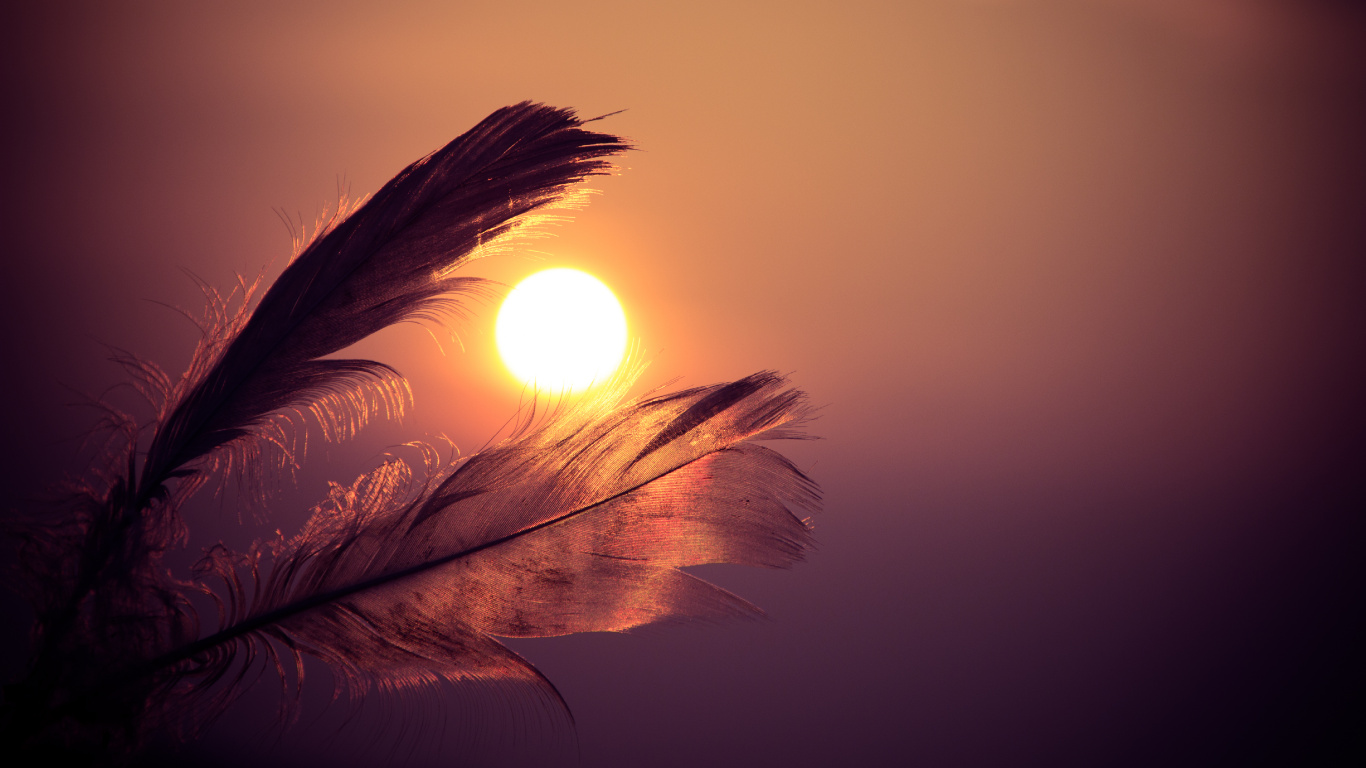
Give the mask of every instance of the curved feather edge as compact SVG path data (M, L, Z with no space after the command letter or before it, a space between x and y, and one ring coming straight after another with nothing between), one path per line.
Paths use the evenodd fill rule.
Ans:
M782 456L756 442L778 434L790 435L808 413L803 394L766 371L727 385L707 387L616 405L629 380L594 400L558 413L546 423L491 449L446 466L415 473L406 462L392 459L348 486L334 485L327 500L316 507L304 531L282 547L268 576L252 579L251 593L237 574L243 562L215 549L201 564L200 573L221 577L228 586L219 631L152 662L159 676L190 682L186 690L204 693L204 682L244 674L254 657L270 658L283 677L306 653L327 662L346 689L395 691L444 682L524 683L568 714L559 692L531 664L496 640L501 637L538 637L590 631L625 631L647 624L684 620L719 620L761 613L747 601L680 570L687 566L721 562L783 568L800 561L813 544L808 523L796 514L819 507L819 488ZM222 696L194 709L210 717L228 703ZM241 686L219 686L232 696Z

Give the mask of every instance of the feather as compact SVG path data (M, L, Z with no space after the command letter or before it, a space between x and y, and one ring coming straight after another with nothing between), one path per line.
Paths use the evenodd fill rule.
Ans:
M642 625L686 618L713 619L756 614L757 607L678 569L715 561L781 568L799 561L812 544L808 525L793 512L813 509L819 501L815 485L781 455L757 443L803 419L803 396L774 374L760 373L725 386L706 387L613 407L614 393L556 416L545 426L450 466L420 483L403 461L390 461L346 487L336 486L302 531L278 556L272 572L249 595L230 559L216 551L202 565L202 572L219 574L230 587L224 628L155 662L166 673L223 677L238 654L274 656L273 640L295 656L305 652L326 661L352 688L395 690L443 681L525 682L563 704L549 680L494 638L552 636L584 631L624 631Z
M176 579L162 560L187 537L177 506L229 460L260 464L259 446L284 441L283 427L310 413L329 437L350 435L371 415L397 412L406 388L394 370L374 361L324 358L394 322L431 317L473 284L451 271L536 219L535 212L572 199L571 185L606 168L606 157L627 147L621 139L584 130L571 112L526 103L500 110L444 148L408 167L353 213L335 215L300 252L250 312L249 284L225 296L205 287L210 306L205 339L178 383L155 366L118 352L137 392L160 404L147 451L140 452L136 423L111 412L119 434L96 471L46 523L28 528L23 559L35 608L35 650L26 678L6 688L5 736L40 759L62 751L88 762L133 752L151 730L172 726L194 733L244 690L246 673L263 658L301 686L304 653L321 658L351 689L409 690L441 682L474 681L526 687L563 706L555 686L497 639L630 629L667 621L753 615L758 608L680 569L713 561L785 568L811 548L809 526L799 515L820 502L816 485L760 440L800 436L805 397L775 374L626 402L633 375L472 457L444 464L428 449L418 471L396 458L329 494L298 535L275 546L268 576L260 576L261 542L241 557L214 546L194 569L194 582ZM203 637L191 598L198 591L218 602L219 629Z
M453 269L531 220L527 214L566 198L573 184L608 167L605 157L627 148L619 138L583 130L571 112L524 102L496 112L440 150L408 166L349 216L338 214L288 266L212 363L181 386L176 402L153 438L139 480L137 497L145 503L164 494L166 480L194 472L190 465L219 447L255 436L273 436L271 415L306 408L330 433L349 434L379 408L394 414L402 408L406 387L392 368L369 360L322 359L393 323L431 316L454 293L469 289L474 281L450 275Z

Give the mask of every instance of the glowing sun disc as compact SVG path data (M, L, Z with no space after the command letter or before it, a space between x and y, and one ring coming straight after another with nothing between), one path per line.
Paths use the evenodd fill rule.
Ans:
M610 289L591 275L575 269L558 268L541 271L523 280L507 296L498 313L495 330L496 343L504 363L519 380L543 390L558 392L582 390L611 376L622 360L627 340L626 320L620 304Z

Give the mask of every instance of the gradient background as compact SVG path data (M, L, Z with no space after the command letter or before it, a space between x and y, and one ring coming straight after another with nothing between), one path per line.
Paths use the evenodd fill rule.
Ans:
M197 332L160 302L197 311L201 299L186 271L222 287L237 273L277 275L291 247L276 210L308 224L341 187L363 195L500 106L529 98L595 115L628 109L598 125L639 143L589 208L527 255L474 264L469 272L512 282L544 266L579 266L612 285L651 364L645 383L710 384L768 367L789 373L824 409L811 430L825 439L784 449L825 487L816 554L792 572L707 567L701 573L765 607L771 622L517 642L573 706L584 765L1107 765L1318 764L1363 742L1363 377L1366 228L1366 18L1354 3L1129 0L681 3L673 8L585 2L369 4L56 4L1 19L5 111L2 293L5 505L21 502L78 465L75 447L95 412L68 405L120 381L105 344L128 349L179 371ZM377 756L428 764L545 758L556 746L514 703L464 692L344 714L320 669L300 725L278 737L264 731L276 695L266 683L213 732L166 763L367 764ZM295 528L328 479L349 481L390 444L445 433L467 450L479 447L515 410L520 392L496 362L489 304L442 351L422 327L391 328L358 349L409 374L418 402L406 424L375 426L353 444L320 448L270 525L238 524L230 504L207 505L197 519L195 546ZM22 668L27 615L6 596L4 675Z

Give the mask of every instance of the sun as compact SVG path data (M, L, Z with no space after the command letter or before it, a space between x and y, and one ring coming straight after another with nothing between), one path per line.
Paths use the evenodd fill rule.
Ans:
M497 347L506 366L520 380L541 390L560 393L580 391L608 379L620 364L626 348L627 332L625 315L616 297L604 283L584 272L566 267L537 272L518 284L505 299L497 316L495 332Z

